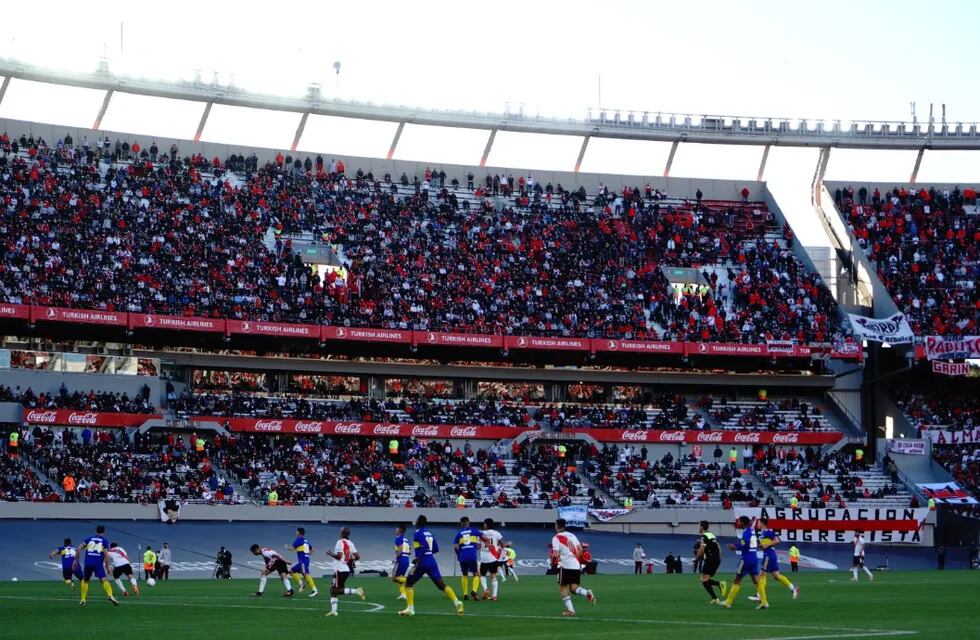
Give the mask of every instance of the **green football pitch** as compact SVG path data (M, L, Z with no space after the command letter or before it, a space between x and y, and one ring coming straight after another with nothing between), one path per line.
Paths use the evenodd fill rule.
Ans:
M465 616L455 616L451 603L426 580L418 585L415 618L402 618L395 585L383 578L358 576L347 585L364 587L367 597L364 603L352 595L341 598L339 618L324 618L329 607L328 579L320 578L321 595L314 599L301 592L291 599L281 598L281 583L270 579L264 598L247 597L257 586L255 578L223 581L173 580L150 587L141 582L143 596L123 598L118 608L107 602L100 586L93 583L87 608L79 607L77 595L61 582L10 582L0 585L0 638L97 638L240 639L363 638L532 638L593 639L597 637L689 639L693 638L797 640L825 638L880 638L910 636L921 638L979 638L976 599L980 571L878 573L875 581L850 582L847 572L796 574L802 593L796 602L783 586L769 584L771 609L759 612L747 598L754 591L746 584L731 610L707 605L707 596L693 575L587 575L586 585L598 594L595 608L579 596L573 599L579 616L573 619L561 617L562 605L552 576L527 576L501 584L499 601L466 602ZM448 584L458 591L460 581L454 577Z

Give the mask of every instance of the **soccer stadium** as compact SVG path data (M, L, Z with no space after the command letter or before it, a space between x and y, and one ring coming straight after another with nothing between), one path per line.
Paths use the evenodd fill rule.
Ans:
M669 4L616 1L603 6L578 3L356 7L298 3L277 11L235 3L157 7L118 3L8 7L9 37L0 42L0 526L9 552L0 555L0 637L333 637L631 637L769 639L978 637L973 599L980 562L980 261L980 98L962 61L976 58L977 7L969 3L832 3L818 14L770 1ZM922 24L933 11L944 35L925 40Z

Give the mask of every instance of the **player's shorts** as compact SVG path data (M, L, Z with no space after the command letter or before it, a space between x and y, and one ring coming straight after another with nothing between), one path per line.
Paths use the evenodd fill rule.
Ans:
M267 565L267 569L269 573L275 573L280 574L289 573L289 569L286 563L283 559L276 559L271 565Z
M85 581L90 580L93 575L101 580L106 579L106 572L103 563L97 564L86 564L84 569L83 578Z
M776 572L780 571L779 567L778 558L775 550L767 550L764 554L762 562L762 573Z
M132 577L133 573L132 568L130 564L126 564L121 566L115 567L113 569L113 579L117 579L124 575Z
M496 574L501 564L499 561L494 561L490 562L481 562L480 565L479 574L482 576L486 576L490 574Z
M711 576L715 575L720 567L720 559L705 559L702 567L700 571L701 575L707 575Z
M462 574L465 575L470 575L468 574L477 575L479 572L479 566L477 560L460 560L459 562Z
M560 586L568 586L572 584L580 584L581 576L581 569L568 569L560 567L559 569L557 581Z
M409 569L411 565L410 558L406 556L401 556L403 557L399 557L396 563L394 571L394 576L399 577L407 575Z
M864 558L861 556L854 556L852 566L855 567L859 568L863 568L864 564Z
M747 575L754 576L759 576L759 567L758 562L746 562L743 558L739 563L735 578L742 578Z
M290 573L310 574L310 561L308 558L298 562L290 568Z
M63 566L62 571L63 579L67 581L72 579L73 576L79 579L83 579L83 573L81 567L73 570L72 566Z
M339 590L344 589L346 582L350 575L349 571L334 571L333 578L332 587Z
M406 587L411 587L425 576L428 575L433 582L442 581L441 573L435 559L426 560L422 559L417 562L409 573L406 582Z

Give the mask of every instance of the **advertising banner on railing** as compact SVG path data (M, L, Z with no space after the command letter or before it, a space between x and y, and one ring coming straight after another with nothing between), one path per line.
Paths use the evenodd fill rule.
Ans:
M866 340L894 344L907 344L912 342L915 336L904 314L898 313L887 318L875 319L848 313L856 338Z
M596 352L646 353L653 354L669 354L684 355L684 343L659 341L646 341L622 339L591 339L591 351Z
M24 420L27 424L36 425L49 425L108 428L119 428L136 427L141 425L148 420L162 418L161 414L143 414L96 412L80 410L52 409L30 409L24 408Z
M121 326L127 326L128 312L103 311L53 307L33 307L34 319L38 321L46 321Z
M502 348L504 344L504 339L502 335L466 333L428 332L416 331L414 340L419 345L442 346L471 347Z
M231 334L242 334L304 339L320 340L321 330L320 325L295 324L252 321L227 320L227 331Z
M507 349L532 349L585 351L590 349L590 340L586 338L552 337L528 336L507 336L505 342Z
M30 316L30 306L18 304L0 303L0 320L5 319L28 319Z
M939 336L927 336L925 342L925 353L928 360L942 359L950 360L955 359L975 359L980 358L980 336L966 336L956 339L949 339Z
M391 343L412 343L413 331L407 330L351 327L333 326L323 326L322 331L322 340L332 340Z
M220 333L224 333L226 328L226 321L222 319L161 315L151 314L129 313L129 328L146 328L153 329Z
M930 511L925 508L846 508L842 509L810 508L793 509L778 507L736 508L733 515L736 519L744 515L754 519L764 516L769 519L769 525L784 542L818 542L844 544L851 544L856 531L862 531L867 543L910 544L923 544L921 529Z
M721 356L768 356L769 352L768 345L763 344L724 343L704 342L689 342L685 343L686 355Z
M954 430L935 428L923 427L922 432L923 437L930 439L935 445L968 444L980 443L980 427L968 429Z
M887 441L887 448L888 452L905 455L926 455L927 451L926 440L922 439L893 439Z
M517 427L474 425L451 425L388 423L304 419L195 416L189 419L193 422L216 422L236 432L347 436L386 437L411 437L423 439L456 439L495 440L515 437L527 429Z
M659 444L763 444L786 445L814 445L831 444L839 441L844 436L839 432L811 432L795 431L789 432L769 431L719 430L708 431L679 429L675 430L610 429L600 428L591 429L583 428L563 429L563 433L580 433L587 434L600 442L629 442Z
M977 504L977 500L967 491L959 486L956 482L951 482L947 483L922 483L917 485L927 496L932 498L937 502L946 504L963 505L973 505Z

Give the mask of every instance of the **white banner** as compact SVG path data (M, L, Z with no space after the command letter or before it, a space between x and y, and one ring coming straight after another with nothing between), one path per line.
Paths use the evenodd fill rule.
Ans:
M743 515L753 518L764 516L769 517L769 526L774 529L782 540L790 542L815 542L851 544L855 531L862 531L867 543L898 544L922 544L921 528L929 514L928 508L847 508L843 509L785 508L762 507L758 508L735 508L734 513L736 519Z
M941 445L956 444L969 444L980 443L980 427L970 429L954 430L949 430L937 428L922 427L922 435L930 440L935 444Z
M558 514L559 518L565 519L568 527L584 528L587 523L587 509L585 505L574 505L570 506L558 507Z
M927 455L926 441L922 439L904 439L896 440L895 439L887 441L887 450L896 454L911 455Z
M980 358L980 336L964 336L958 339L948 339L941 336L927 336L925 342L926 357L930 360L943 359L949 360L954 359L971 359Z
M947 483L926 483L918 484L918 487L928 496L933 498L936 502L948 504L977 504L977 502L969 492L962 488L955 482Z
M911 343L914 338L914 334L904 314L899 313L887 318L876 319L852 314L848 314L855 334L859 339L896 344L904 344Z
M593 509L589 510L589 514L601 522L607 522L615 518L632 512L632 510L623 508L615 508L611 509Z

